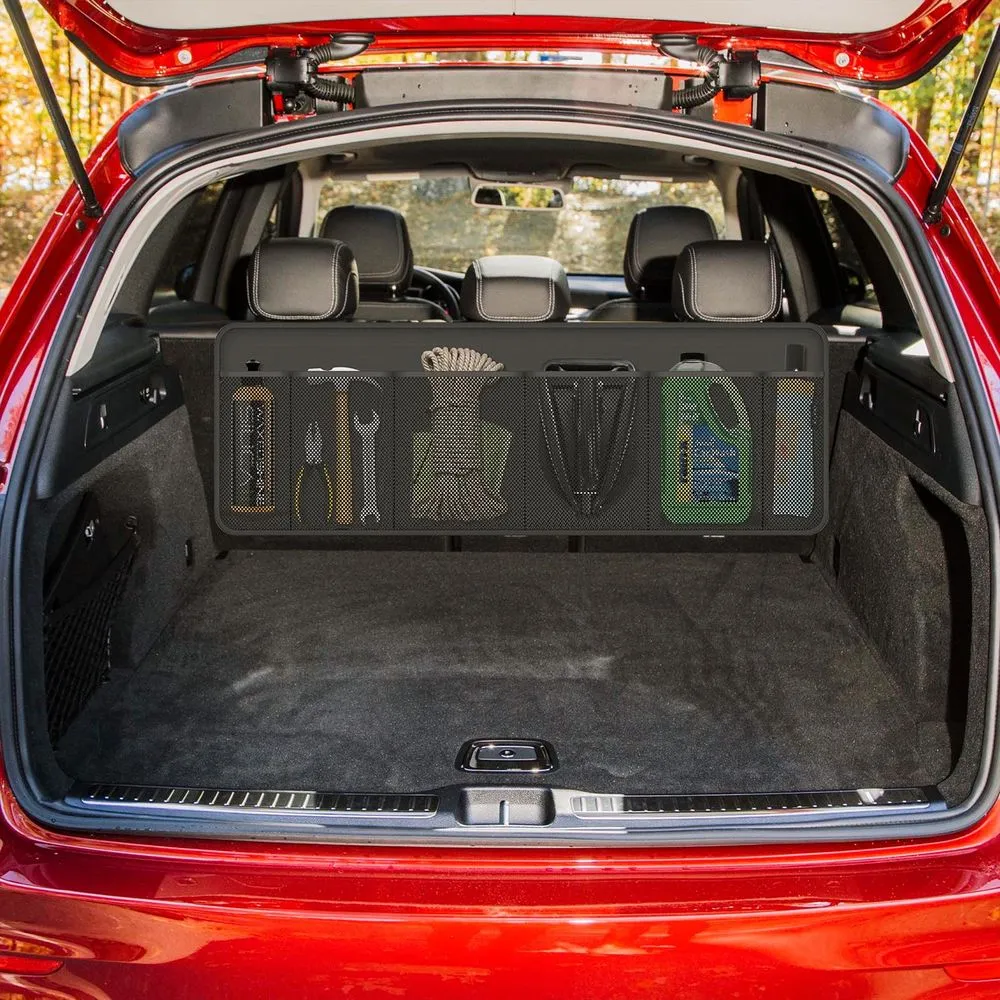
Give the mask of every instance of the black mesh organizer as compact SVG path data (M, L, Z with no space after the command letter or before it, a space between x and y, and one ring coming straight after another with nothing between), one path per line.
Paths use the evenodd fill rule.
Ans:
M777 338L768 358L819 361L809 372L736 369L669 346L669 335L659 326L664 361L680 362L680 370L635 372L581 361L579 369L526 372L394 372L379 371L221 372L217 380L217 519L223 530L236 535L355 533L582 533L809 534L820 530L827 516L825 342L796 329ZM753 355L744 345L753 332L742 329L737 356ZM784 348L790 335L806 342L806 348ZM444 328L454 344L457 325Z
M139 543L134 524L129 524L122 537L112 541L103 525L95 501L87 494L66 544L47 580L43 623L44 673L49 739L57 742L97 689L110 675L112 633L116 612L130 574Z

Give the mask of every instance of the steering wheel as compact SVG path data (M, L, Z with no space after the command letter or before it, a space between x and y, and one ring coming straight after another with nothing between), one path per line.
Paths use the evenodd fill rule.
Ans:
M413 270L413 286L422 293L421 297L428 298L441 306L452 320L461 320L461 309L459 296L453 288L434 272L426 268L415 266Z

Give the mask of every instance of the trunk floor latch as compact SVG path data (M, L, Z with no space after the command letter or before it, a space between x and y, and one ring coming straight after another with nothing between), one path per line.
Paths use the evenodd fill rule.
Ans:
M558 765L553 747L545 741L526 739L473 739L462 745L455 766L460 770L470 772L511 773L546 773L555 770Z

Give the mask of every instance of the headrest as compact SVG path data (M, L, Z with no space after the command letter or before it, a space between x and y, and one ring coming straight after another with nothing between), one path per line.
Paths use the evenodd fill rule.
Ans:
M372 290L379 289L401 295L409 285L413 268L413 255L405 219L397 210L388 207L348 205L333 209L325 216L320 236L346 243L353 250L357 265L361 287Z
M782 302L782 277L777 255L768 243L745 241L715 241L692 244L684 249L677 260L673 282L672 306L678 318L711 322L750 323L773 319L780 313Z
M461 290L461 306L464 317L471 320L493 322L539 322L564 320L570 308L570 292L565 271L561 264L547 257L524 255L500 255L480 258L472 263L465 275Z
M252 255L247 275L248 299L252 312L262 318L272 320L332 320L348 318L354 314L358 303L358 275L354 257L349 245L332 240L315 238L275 238L260 244Z
M665 303L670 301L674 266L677 255L690 243L717 239L712 218L703 210L695 207L670 205L647 208L633 216L627 239L623 269L626 285L633 299Z

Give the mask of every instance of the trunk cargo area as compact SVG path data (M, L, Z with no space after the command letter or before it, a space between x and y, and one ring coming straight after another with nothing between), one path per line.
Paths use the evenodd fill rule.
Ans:
M924 723L850 611L817 566L792 553L242 551L213 564L137 668L116 673L71 727L58 749L64 769L86 780L142 784L327 789L354 792L411 792L460 782L487 783L492 777L455 770L460 745L471 738L538 738L554 745L560 767L549 775L494 775L491 780L517 780L611 793L777 791L929 784L951 769L946 727Z
M211 339L164 338L161 373L184 383L176 406L83 475L72 472L33 507L28 564L59 568L72 550L86 569L78 579L50 568L26 599L35 601L40 628L26 636L46 669L24 672L28 743L42 779L55 795L84 796L95 787L158 788L166 800L172 789L278 790L407 797L437 790L441 800L481 785L571 790L590 796L681 796L826 793L841 790L922 790L942 808L967 796L981 761L988 676L989 546L983 508L910 461L861 401L863 384L892 385L860 340L831 341L830 442L818 455L829 471L828 518L809 534L503 532L232 534L213 516L218 500ZM472 740L545 741L555 752L558 767L544 773L467 771L458 766L460 750ZM70 396L59 433L72 442L77 402ZM102 556L86 536L98 521L107 539ZM134 555L124 572L119 551L131 529ZM56 612L47 603L64 591L68 596Z

